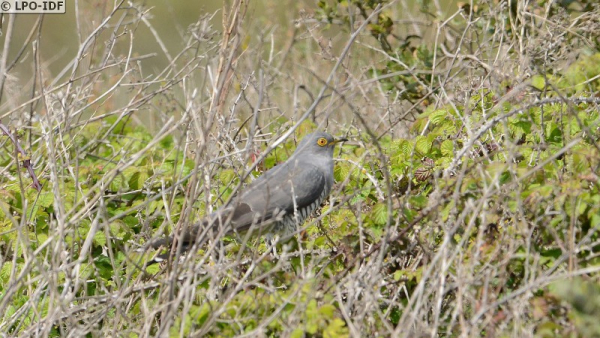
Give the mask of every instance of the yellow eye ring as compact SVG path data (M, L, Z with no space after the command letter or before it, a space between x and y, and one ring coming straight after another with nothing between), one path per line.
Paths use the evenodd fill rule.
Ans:
M317 141L317 144L322 147L328 144L328 143L327 139L323 138L319 138Z

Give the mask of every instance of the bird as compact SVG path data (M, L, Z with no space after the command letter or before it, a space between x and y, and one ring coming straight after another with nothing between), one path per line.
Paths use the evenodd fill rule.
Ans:
M230 235L246 233L250 230L266 237L267 241L271 242L275 239L285 241L294 236L299 226L319 208L321 203L328 198L334 183L334 166L333 153L336 144L347 141L347 138L337 138L325 132L319 131L307 135L301 140L296 149L287 161L268 170L243 189L226 204L197 223L183 231L177 238L179 252L188 251L194 244L201 245L210 237L215 238L220 234ZM175 235L154 241L150 245L153 249L170 248L175 240ZM156 255L151 263L162 262L169 257L169 253Z

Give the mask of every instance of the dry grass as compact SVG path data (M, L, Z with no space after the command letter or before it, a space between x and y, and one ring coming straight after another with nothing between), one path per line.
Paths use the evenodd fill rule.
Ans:
M329 336L460 337L499 336L534 337L545 318L560 318L564 330L571 328L562 306L537 297L554 281L580 276L597 283L598 267L592 263L597 231L582 232L579 222L565 216L566 227L548 225L565 211L539 197L521 198L523 180L544 171L546 166L578 146L586 137L574 138L550 157L534 160L526 174L512 164L522 160L521 143L492 129L533 108L563 103L567 108L560 116L571 116L585 102L584 112L597 111L597 74L575 81L580 88L578 97L564 97L564 88L535 89L534 77L561 74L585 54L598 53L599 11L567 11L554 4L516 2L512 9L504 2L481 2L482 11L465 6L448 15L436 0L429 10L440 17L418 15L402 1L390 1L370 10L339 13L352 20L327 23L310 11L289 12L289 27L261 26L246 2L232 0L217 13L206 15L188 28L182 50L170 51L145 15L153 10L118 1L108 12L83 10L76 15L80 23L96 18L94 29L80 28L77 54L59 56L70 61L63 72L50 76L36 46L44 30L41 17L22 46L11 45L15 15L4 16L4 50L0 64L1 120L18 136L43 184L41 195L51 193L53 211L40 232L40 221L30 208L41 202L27 199L31 178L16 169L22 162L7 137L0 138L3 149L12 153L0 168L0 194L21 197L19 208L0 201L0 208L7 219L2 225L0 247L1 280L0 331L6 336L241 336ZM219 178L225 168L243 178L288 141L314 127L353 138L349 146L340 151L338 163L363 172L362 188L350 174L336 186L328 206L302 229L308 232L276 259L255 240L240 246L215 244L151 274L139 272L145 258L135 253L149 240L182 228L223 203L220 193L237 185ZM463 125L454 155L442 170L428 176L427 189L415 183L415 178L395 174L391 149L400 137L414 137L434 128L428 124L416 132L408 129L421 113L441 108L460 112ZM111 147L112 136L123 124L144 125L154 133L139 146L134 134L124 134L121 151L103 160L109 169L92 185L80 171L82 161L101 147ZM178 151L182 153L168 179L157 169L138 190L124 192L113 189L114 181L148 157L159 167ZM407 40L409 34L419 35L433 55L429 69L405 64L406 56L385 50ZM479 162L469 163L486 139L502 144L503 171L491 172ZM111 241L113 226L125 217L135 217L141 226L125 242ZM141 26L150 31L159 47L152 55L136 55L134 45ZM563 249L550 263L536 249L539 233L565 231L541 246ZM396 20L385 44L373 37L373 24L380 23L383 14ZM24 59L34 68L34 78L25 82L10 70ZM481 91L493 93L493 104L484 112L470 110ZM470 199L461 189L462 181L477 177L482 184ZM429 199L410 219L401 209L413 207L417 191ZM117 210L111 207L133 193L145 196L143 201ZM169 61L165 69L145 69L144 60L159 56ZM76 142L97 122L109 123L84 144ZM380 206L386 210L382 224L376 227L367 216ZM175 139L162 158L150 154L168 137ZM418 97L400 81L390 80L402 76L418 83ZM352 233L342 233L341 215L355 222ZM588 180L595 182L597 158L591 158ZM521 178L505 185L500 174L506 171ZM515 264L523 264L518 284L512 274ZM548 208L532 218L535 201ZM213 15L222 15L222 28L212 27ZM188 161L194 162L194 171L178 170ZM373 197L355 201L369 188ZM332 303L334 315L342 324L326 316ZM590 135L597 135L597 124L587 126ZM414 20L396 19L405 10ZM100 246L96 241L99 232L108 239ZM90 225L84 234L77 232L82 223ZM23 90L13 90L15 83L23 83ZM577 256L585 249L593 256Z

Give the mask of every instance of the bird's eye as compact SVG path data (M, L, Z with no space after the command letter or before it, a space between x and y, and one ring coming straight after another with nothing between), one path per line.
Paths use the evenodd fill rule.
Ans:
M317 144L322 147L328 144L328 143L327 139L323 138L319 138L317 141Z

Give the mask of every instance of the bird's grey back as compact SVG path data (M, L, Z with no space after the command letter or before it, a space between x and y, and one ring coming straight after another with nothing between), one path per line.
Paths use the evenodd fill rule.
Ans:
M254 223L259 224L269 220L274 223L275 228L280 227L283 220L288 223L293 219L297 223L302 223L322 202L329 193L333 182L332 178L333 161L327 161L317 157L312 159L302 156L292 156L288 161L269 170L249 185L239 197L232 199L230 205L237 214L232 217L232 231L246 231Z

